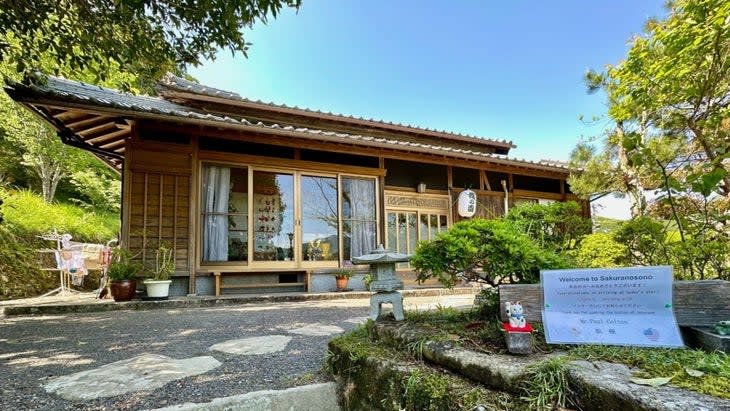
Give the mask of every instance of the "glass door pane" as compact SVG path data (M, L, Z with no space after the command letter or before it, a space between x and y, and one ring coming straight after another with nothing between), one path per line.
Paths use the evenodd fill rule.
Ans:
M201 248L201 257L202 263L213 263L234 261L241 262L246 262L248 258L248 174L247 168L234 168L205 164L202 169Z
M253 256L254 261L292 261L295 254L294 245L294 176L290 174L260 171L253 171L253 225L254 239Z
M301 236L302 244L301 261L339 261L338 211L338 201L337 178L333 177L310 176L302 175L300 179L301 205Z

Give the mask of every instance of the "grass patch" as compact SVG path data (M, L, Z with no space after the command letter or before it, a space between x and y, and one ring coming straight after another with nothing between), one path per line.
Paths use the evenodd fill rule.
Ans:
M104 243L117 236L119 228L119 217L117 213L99 212L92 212L73 205L56 203L48 204L39 196L28 190L20 190L12 192L0 192L4 200L2 211L6 223L17 235L27 235L32 236L45 234L56 230L60 233L70 233L76 241Z

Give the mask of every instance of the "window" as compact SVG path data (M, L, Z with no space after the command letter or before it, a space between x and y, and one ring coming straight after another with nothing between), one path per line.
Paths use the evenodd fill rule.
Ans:
M368 254L375 248L376 236L376 210L375 179L369 178L342 177L342 209L343 259L349 261L353 258Z
M248 177L246 168L233 168L207 165L203 167L202 178L203 182L202 191L202 217L201 231L202 239L202 261L207 262L240 261L248 261Z
M444 214L437 214L425 212L413 211L389 211L387 214L387 245L388 249L399 253L407 254L411 254L415 251L418 241L429 240L433 239L436 234L447 229L447 216ZM397 268L407 269L410 267L408 263L398 263Z

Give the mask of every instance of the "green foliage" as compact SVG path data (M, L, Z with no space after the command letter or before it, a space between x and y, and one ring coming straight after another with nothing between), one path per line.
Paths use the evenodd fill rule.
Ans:
M473 409L478 405L483 405L489 409L523 409L524 405L506 393L491 391L460 377L434 369L414 360L401 346L394 347L378 339L371 326L366 325L334 338L329 345L330 351L327 358L327 363L331 371L344 379L346 409L394 409L414 411L429 410L438 410Z
M72 235L75 241L105 243L111 239L116 238L119 227L118 215L105 213L92 213L71 205L61 204L48 204L39 196L27 190L19 190L12 193L5 192L5 200L3 207L6 223L14 227L20 233L25 233L29 236L47 234L55 230L60 233L68 233Z
M524 382L520 388L523 394L522 399L526 401L530 405L529 409L542 410L564 409L569 402L571 393L565 365L569 359L563 356L548 359L528 367L524 377Z
M344 268L340 268L330 272L330 274L336 277L343 278L343 277L348 279L351 278L354 273L353 269Z
M242 27L250 28L256 22L266 23L270 15L276 17L283 7L299 7L300 0L261 0L257 1L197 0L169 0L149 2L96 0L76 1L37 0L33 1L1 1L0 30L3 34L0 44L0 58L5 61L12 60L17 72L29 73L48 59L57 63L52 67L57 75L66 67L73 73L83 71L93 73L97 79L107 79L117 67L123 67L130 72L138 73L146 84L156 80L167 70L188 65L199 65L205 60L215 59L218 49L224 48L245 53L249 45L244 38Z
M615 241L624 246L628 252L628 258L627 265L673 265L675 277L681 279L702 279L713 278L730 279L730 238L723 234L708 229L696 232L695 236L682 238L671 228L671 224L648 217L639 217L622 223L619 229L615 234Z
M165 245L160 245L155 251L154 265L150 267L145 268L143 275L153 280L169 280L172 274L175 270L175 264L173 250ZM129 258L125 263L129 264Z
M99 210L103 210L111 212L119 212L121 203L121 182L118 175L109 175L93 169L85 169L73 172L70 177L71 183L74 187L78 197L73 199L76 202L85 207Z
M456 223L449 230L439 233L433 241L420 242L410 263L417 273L417 281L424 281L430 278L434 278L447 287L451 287L463 276L472 279L479 279L494 286L505 281L515 282L537 282L539 278L539 270L544 269L564 268L566 264L563 258L552 252L542 249L515 225L502 219L490 220L477 218Z
M590 233L591 229L591 220L583 217L580 205L572 200L568 202L554 202L546 205L538 204L526 204L510 209L506 219L515 224L541 247L559 252L574 249L583 235Z
M0 224L0 273L0 300L36 296L57 286L58 276L54 273L44 273L39 270L37 256L34 250L40 245L31 238L26 238L13 233L7 224Z
M142 265L134 261L132 253L129 250L121 248L115 248L112 253L112 257L107 270L108 275L111 280L128 280L136 277L143 273L143 269Z
M621 244L625 245L629 253L631 265L639 265L643 266L667 264L670 259L669 250L667 246L667 236L663 225L659 222L648 217L639 217L622 223L615 235L615 240Z
M582 240L579 247L574 253L574 260L577 267L586 268L601 268L625 266L629 264L628 248L623 244L619 242L615 239L613 234L603 233L596 233L585 236Z

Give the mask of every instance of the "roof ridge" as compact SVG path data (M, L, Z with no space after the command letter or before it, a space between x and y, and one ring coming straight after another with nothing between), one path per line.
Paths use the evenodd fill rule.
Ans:
M480 137L475 135L455 132L389 121L355 116L350 114L336 113L303 107L293 106L271 102L264 101L259 99L255 100L243 97L237 93L207 86L187 80L175 75L168 71L158 84L163 88L188 92L195 94L234 99L247 103L260 104L278 108L298 110L314 114L326 115L340 117L346 119L364 121L386 125L409 128L417 130L479 140L483 142L490 142L507 145L516 148L516 145L511 140Z

